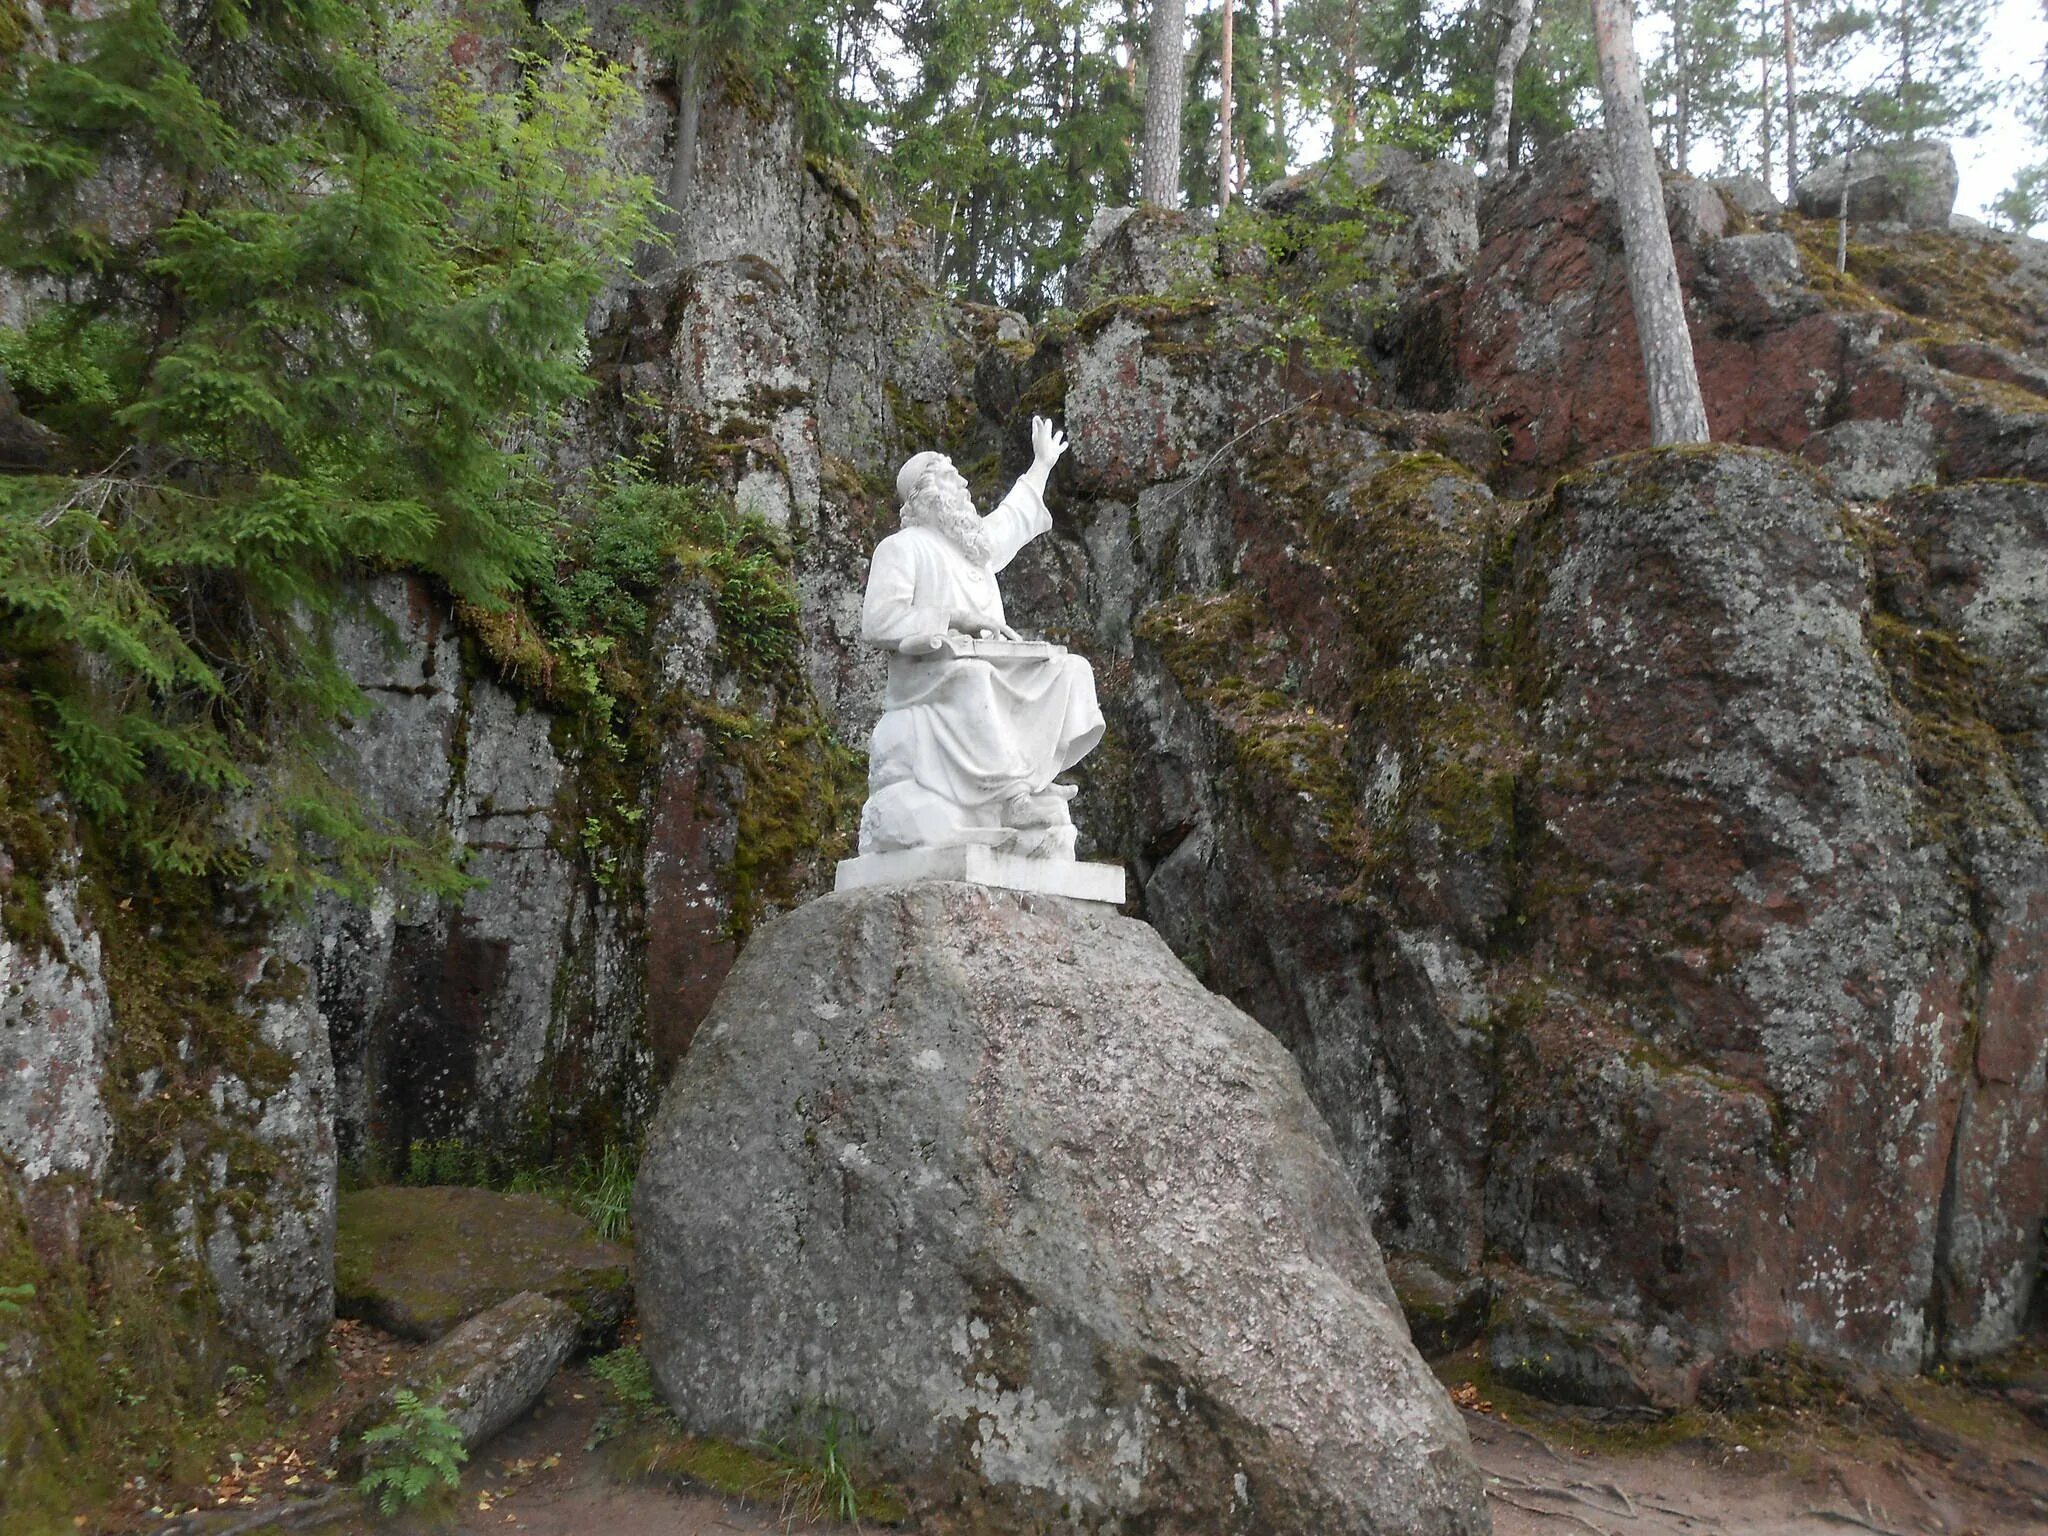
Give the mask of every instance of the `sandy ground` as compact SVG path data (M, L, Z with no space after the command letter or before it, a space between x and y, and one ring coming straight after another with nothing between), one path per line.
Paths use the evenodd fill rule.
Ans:
M1481 1393L1483 1370L1472 1358L1440 1362L1437 1369L1462 1405L1500 1536L2048 1536L2048 1434L1993 1396L1954 1383L1875 1384L1830 1406L1763 1410L1739 1419L1700 1414L1657 1426L1603 1426L1520 1399L1511 1404L1512 1421ZM610 1389L584 1366L562 1371L539 1406L470 1462L457 1497L429 1519L378 1520L316 1473L283 1488L280 1477L220 1483L202 1512L92 1527L167 1536L260 1536L305 1531L423 1536L425 1532L518 1533L522 1536L822 1536L854 1529L690 1490L641 1486L621 1477L601 1445ZM407 1347L358 1325L343 1325L341 1386L333 1405L308 1417L296 1441L284 1438L243 1459L314 1468L345 1415L403 1365Z

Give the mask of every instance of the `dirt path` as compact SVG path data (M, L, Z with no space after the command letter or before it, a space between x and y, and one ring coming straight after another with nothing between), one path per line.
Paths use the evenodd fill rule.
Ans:
M1682 1445L1636 1456L1563 1451L1529 1432L1481 1415L1467 1414L1476 1453L1487 1476L1497 1536L1765 1536L1842 1536L1859 1531L1895 1532L1902 1536L2016 1536L2048 1530L2048 1516L2030 1515L2009 1504L1997 1509L1983 1495L1893 1466L1865 1466L1849 1460L1801 1472L1778 1457L1712 1443Z
M1658 1426L1606 1428L1527 1400L1503 1401L1507 1417L1481 1392L1485 1375L1476 1357L1439 1363L1438 1371L1461 1403L1487 1486L1497 1536L2048 1536L2048 1434L1995 1396L1954 1383L1880 1383L1817 1406L1768 1408L1737 1418L1695 1413ZM650 1486L623 1474L606 1434L615 1406L611 1389L582 1364L562 1371L537 1407L470 1462L457 1495L430 1518L378 1519L340 1489L312 1498L239 1469L252 1494L222 1483L203 1502L214 1507L170 1520L124 1520L81 1528L170 1536L275 1536L308 1531L388 1536L459 1532L472 1536L838 1536L854 1528L681 1487ZM308 1468L307 1483L327 1484L326 1453L344 1409L363 1400L401 1368L409 1348L361 1325L340 1325L341 1387L334 1402L304 1419L295 1438L280 1439L235 1465L290 1463Z
M2048 1502L2027 1494L2024 1450L2048 1451L2048 1433L2021 1431L2019 1448L1989 1436L1971 1464L1895 1437L1844 1436L1836 1425L1770 1432L1775 1447L1703 1436L1643 1451L1591 1449L1544 1436L1493 1414L1467 1410L1466 1419L1489 1489L1496 1536L1852 1536L1861 1531L1903 1536L2039 1536L2048 1531ZM712 1533L837 1533L849 1527L784 1520L777 1512L707 1497L621 1485L586 1444L599 1415L604 1388L582 1371L560 1377L550 1404L503 1437L465 1479L460 1532L520 1532L530 1536L708 1536Z
M2048 1536L2048 1433L1999 1397L1956 1382L1868 1382L1797 1405L1780 1405L1730 1417L1696 1410L1663 1424L1614 1429L1519 1398L1505 1417L1475 1389L1476 1360L1437 1367L1464 1409L1476 1456L1487 1477L1496 1536L1875 1536Z
M803 1521L775 1509L691 1491L643 1487L620 1479L592 1440L607 1402L607 1388L584 1368L572 1367L559 1374L543 1405L496 1440L473 1462L462 1488L459 1520L451 1529L464 1533L519 1533L524 1536L750 1536L757 1532L809 1536L851 1530L838 1524Z

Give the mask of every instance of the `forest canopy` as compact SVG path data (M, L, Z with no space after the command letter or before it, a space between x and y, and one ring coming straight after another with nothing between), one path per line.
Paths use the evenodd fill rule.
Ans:
M805 104L816 141L845 154L866 145L875 175L933 231L933 274L974 298L1038 311L1060 300L1059 274L1077 249L1094 209L1137 200L1150 27L1169 10L1185 18L1178 163L1181 206L1216 207L1224 180L1234 198L1330 152L1389 142L1479 162L1514 0L1230 0L1231 144L1226 158L1220 134L1224 4L1130 0L647 0L664 17L698 17L696 38L730 67L780 75ZM1672 170L1756 176L1783 195L1796 177L1847 146L1894 138L1965 136L2045 89L2048 60L1987 60L1990 0L1641 0L1636 21L1650 115L1661 157ZM1536 0L1525 46L1512 68L1513 100L1502 172L1564 133L1601 123L1588 0Z

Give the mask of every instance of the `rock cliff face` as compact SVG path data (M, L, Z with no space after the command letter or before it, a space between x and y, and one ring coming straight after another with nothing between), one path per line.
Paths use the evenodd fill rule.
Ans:
M1719 190L1676 179L1666 188L1717 431L1807 459L1728 448L1628 456L1577 472L1527 503L1499 500L1641 439L1639 368L1597 141L1578 139L1490 195L1469 271L1411 291L1380 339L1398 387L1369 406L1244 348L1229 307L1125 299L1057 336L1075 462L1055 548L1014 577L1013 613L1087 639L1117 727L1077 812L1140 876L1143 913L1202 974L1289 1042L1390 1247L1412 1254L1431 1291L1492 1290L1502 1338L1542 1338L1573 1362L1539 1388L1564 1396L1682 1402L1714 1359L1789 1343L1898 1370L1999 1348L2024 1328L2040 1271L2044 1002L2034 988L2046 851L2037 787L2043 489L2033 481L2048 409L2034 358L2045 308L2021 251L1965 237L1884 235L1854 248L1848 281L1820 269L1791 232L1753 231ZM1930 286L1938 260L1974 306L1935 320ZM1170 271L1169 259L1121 253L1120 271Z
M1780 449L1855 473L1870 489L1845 484L1847 494L1880 496L1921 480L2048 475L2048 375L2042 372L2044 289L2032 256L1987 233L1859 228L1847 276L1832 273L1835 225L1787 214L1752 217L1710 184L1673 177L1665 194L1714 439ZM1575 134L1488 192L1481 214L1481 249L1469 269L1425 294L1406 314L1399 361L1402 386L1417 403L1475 408L1485 414L1506 443L1509 488L1539 490L1556 471L1647 442L1646 404L1614 206L1600 135Z

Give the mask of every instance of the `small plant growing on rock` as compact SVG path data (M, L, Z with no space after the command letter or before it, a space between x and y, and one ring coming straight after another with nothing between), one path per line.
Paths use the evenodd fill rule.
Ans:
M662 1411L649 1367L642 1352L631 1344L590 1360L591 1370L607 1383L624 1408L634 1413L657 1413Z
M611 1242L625 1239L631 1232L631 1208L636 1170L634 1154L621 1144L606 1144L599 1159L584 1158L577 1169L570 1204L590 1221L599 1236Z
M453 1488L460 1483L460 1467L467 1457L459 1429L445 1408L424 1401L411 1390L401 1389L394 1396L394 1415L362 1436L367 1468L358 1485L361 1492L376 1499L383 1514L390 1515L419 1503L440 1488Z

